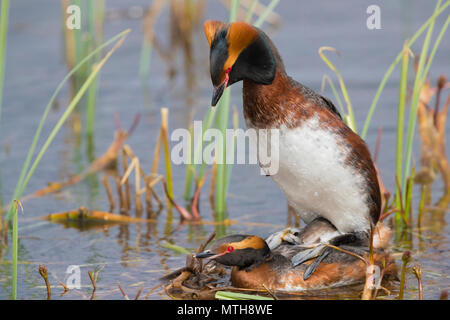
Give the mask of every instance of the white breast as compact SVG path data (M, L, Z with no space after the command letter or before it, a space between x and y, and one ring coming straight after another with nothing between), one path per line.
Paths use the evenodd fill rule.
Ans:
M330 130L319 129L319 121L317 115L307 120L299 127L292 129L281 126L279 137L279 168L278 173L271 176L274 180L285 193L289 202L298 212L303 220L307 223L311 222L315 217L321 216L327 219L341 232L366 231L370 229L369 207L366 202L367 197L364 178L359 172L345 163L348 151L345 143L339 143L341 138ZM259 140L260 148L264 145ZM260 139L265 137L261 134Z

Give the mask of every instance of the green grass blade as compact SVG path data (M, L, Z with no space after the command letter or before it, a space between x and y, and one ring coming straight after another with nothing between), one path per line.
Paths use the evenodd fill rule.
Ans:
M191 196L193 177L197 169L197 165L200 161L201 156L203 151L202 148L203 144L202 142L204 137L205 131L209 129L212 125L215 118L215 114L218 107L209 107L207 111L206 115L202 123L202 134L198 137L198 141L195 143L191 143L191 148L195 148L193 155L193 161L192 165L187 166L186 170L185 195L184 193L185 200L189 200ZM206 164L203 160L197 177L200 181L204 175L204 171L206 167Z
M423 84L425 80L430 68L435 55L442 39L449 25L450 21L450 14L449 14L437 38L430 54L425 68L424 75L422 80Z
M240 0L232 0L231 3L230 14L229 21L230 23L236 21L237 17L237 13L240 5Z
M281 0L272 0L258 19L255 23L254 25L259 28L260 27L261 27L264 22L269 14L271 13L279 2Z
M420 94L426 75L424 72L425 63L427 59L427 55L432 33L434 26L434 20L429 26L424 42L421 52L415 80L413 90L410 109L406 143L405 158L404 157L405 164L402 182L402 188L406 187L406 177L410 175L412 156L413 141L417 119L417 113ZM441 0L438 0L436 7L435 12L439 9L439 7Z
M13 217L12 240L13 244L12 255L12 299L15 300L17 299L17 278L18 272L17 268L18 264L18 208L19 204L17 200L14 200L13 211Z
M217 291L215 295L215 298L221 300L274 300L273 298L256 295L254 295L239 293L223 291Z
M176 252L180 254L191 254L192 252L180 246L173 244L170 243L166 241L164 241L160 243L160 246L164 248L169 249Z
M347 105L347 114L344 118L346 121L348 126L355 132L357 132L356 124L355 120L352 106L348 91L342 76L339 71L324 54L323 51L331 51L335 52L339 54L337 50L333 48L329 47L321 47L319 50L319 54L322 59L328 66L335 73L338 78L342 94Z
M402 60L402 52L400 52L392 63L383 77L377 90L375 96L369 109L368 115L367 115L361 136L364 140L367 133L371 120L379 99L388 79L398 63ZM440 7L439 10L435 11L431 17L425 22L407 43L407 46L410 47L414 44L417 39L436 18L450 5L450 1L448 1Z
M8 27L9 9L9 0L2 0L1 6L0 25L0 120L1 122L2 108L3 96L4 76L6 56L7 36Z
M252 1L249 7L245 18L245 22L250 23L251 23L252 17L255 9L258 3L258 0L252 0Z
M325 81L329 81L328 82L332 90L334 96L336 100L340 111L343 116L346 114L344 109L343 106L342 102L338 93L331 78L327 75L324 75L322 79L322 86L321 91L323 94L325 87Z
M396 173L398 177L399 181L402 181L403 151L404 120L405 114L405 104L407 92L407 81L409 57L409 49L405 42L403 49L401 71L399 90L398 114L397 119L397 130L396 153ZM402 201L400 193L396 192L395 200L397 208L401 208L401 201ZM397 223L401 223L402 219L400 213L397 213L395 218Z
M226 174L227 176L226 169L227 169L226 162L226 134L225 134L228 123L229 110L230 106L230 88L227 88L224 93L220 103L218 112L217 121L217 129L222 133L223 141L223 145L221 150L216 149L217 162L216 189L215 195L216 209L216 221L223 221L225 218L225 208L226 196L225 192Z

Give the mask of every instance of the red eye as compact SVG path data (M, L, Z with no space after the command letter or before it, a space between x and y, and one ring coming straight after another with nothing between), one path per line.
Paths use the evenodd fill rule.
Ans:
M234 251L234 247L230 246L227 247L227 252L233 252Z
M226 74L230 73L231 69L232 68L228 68L226 71Z

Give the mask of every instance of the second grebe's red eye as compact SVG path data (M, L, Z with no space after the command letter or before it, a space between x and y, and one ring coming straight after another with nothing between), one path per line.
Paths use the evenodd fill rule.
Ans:
M234 251L234 247L230 246L227 247L227 252L233 252Z
M226 72L226 74L230 73L231 72L231 68L227 68L225 72Z

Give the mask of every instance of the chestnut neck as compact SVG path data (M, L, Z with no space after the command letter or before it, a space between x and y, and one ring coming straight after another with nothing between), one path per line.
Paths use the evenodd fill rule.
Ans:
M243 103L244 115L247 121L249 121L251 126L259 128L265 128L278 127L289 122L289 118L295 110L295 105L299 105L304 98L295 88L290 77L286 73L283 68L277 68L276 75L273 82L269 85L258 84L248 79L243 79Z

